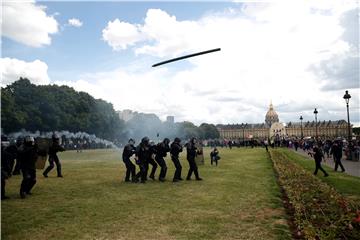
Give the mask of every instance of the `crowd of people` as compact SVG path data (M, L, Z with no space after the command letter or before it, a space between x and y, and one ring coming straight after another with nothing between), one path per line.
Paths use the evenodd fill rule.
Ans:
M129 139L128 143L124 146L122 154L122 159L126 167L125 182L144 183L149 179L155 180L155 175L158 168L160 168L157 180L161 182L165 182L168 168L165 159L169 153L175 169L172 179L173 182L178 182L183 180L182 175L182 167L179 157L184 148L186 149L186 158L189 164L189 168L185 179L190 181L193 174L196 180L203 180L200 176L195 158L202 150L198 149L197 138L191 138L190 141L183 145L180 138L175 138L170 144L170 139L166 138L161 142L156 144L147 137L143 137L136 147L135 140ZM21 173L23 178L21 184L19 192L21 198L26 198L27 195L31 195L31 191L36 183L36 162L39 156L48 156L49 165L42 174L46 179L49 173L56 165L57 177L62 178L61 165L57 153L69 148L61 144L61 139L58 135L54 133L46 149L40 146L40 141L35 141L34 137L30 136L23 138L19 137L15 143L11 144L6 137L2 136L1 147L1 195L2 199L6 199L5 188L6 180L13 175L17 175ZM218 161L221 160L217 146L230 148L243 146L256 147L260 146L265 147L267 151L269 147L281 147L294 148L295 151L302 150L315 159L315 169L314 174L316 175L319 170L323 172L325 177L330 175L322 168L321 163L323 159L332 157L335 163L334 170L336 171L340 168L342 172L346 172L342 162L342 157L347 154L347 150L351 145L355 158L359 157L360 149L360 141L349 144L340 139L329 140L299 139L294 139L284 139L277 141L272 141L265 139L259 141L255 140L240 141L226 140L209 140L198 142L202 146L209 146L213 148L210 154L211 165L218 166ZM79 149L70 147L71 150Z

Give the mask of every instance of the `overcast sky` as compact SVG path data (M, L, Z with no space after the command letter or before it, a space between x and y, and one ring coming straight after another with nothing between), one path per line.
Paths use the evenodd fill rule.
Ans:
M318 120L333 120L346 119L346 107L343 95L347 89L352 97L350 101L350 119L353 124L360 125L359 34L359 1L331 1L241 2L213 2L209 3L179 2L175 3L169 2L37 2L33 1L19 2L4 0L2 4L2 55L0 61L2 76L1 82L2 86L12 83L21 76L29 78L34 84L52 84L67 85L112 103L116 110L131 109L137 111L158 114L163 120L168 115L174 115L176 121L188 120L196 123L263 123L271 100L282 122L298 121L301 114L306 122L314 119L313 108L319 109ZM221 51L153 68L153 64L170 58L219 47Z

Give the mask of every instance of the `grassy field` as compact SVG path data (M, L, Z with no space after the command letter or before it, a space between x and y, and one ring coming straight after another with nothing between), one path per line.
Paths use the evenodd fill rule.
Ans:
M335 173L334 169L322 163L322 167L331 175L325 178L320 170L317 176L318 176L321 180L325 182L329 185L334 187L338 192L347 197L356 201L360 201L360 178L358 177L351 176L345 173L339 171ZM291 160L295 162L300 165L307 170L312 173L314 172L315 166L314 160L307 157L302 156L295 152L284 148L279 149L275 150L282 152Z
M18 193L21 177L15 175L7 183L7 194L12 198L2 202L1 239L172 239L291 239L278 187L276 183L271 163L264 149L220 149L221 158L218 168L209 164L209 148L205 152L206 164L199 167L200 174L204 181L184 181L179 183L151 181L144 184L123 183L124 165L120 159L121 152L116 150L98 150L79 153L71 151L59 154L63 167L63 179L57 178L55 168L45 180L40 171L37 172L37 183L31 196L21 200ZM167 179L171 181L174 171L172 161L167 158L168 170ZM187 174L188 164L182 155L183 177Z

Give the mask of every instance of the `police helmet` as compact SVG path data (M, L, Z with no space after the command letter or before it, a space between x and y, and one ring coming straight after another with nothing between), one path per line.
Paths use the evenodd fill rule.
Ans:
M169 138L166 138L162 141L166 144L169 144L170 142Z
M177 137L174 139L174 142L179 143L181 142L181 139Z
M60 139L59 135L55 133L52 135L52 139L55 140L56 140Z
M141 143L146 144L150 143L149 142L149 138L146 136L142 138Z
M128 143L133 144L135 144L135 140L131 138L128 140Z
M1 135L1 146L4 146L5 147L9 145L9 143L8 139L6 135Z
M31 136L26 136L25 139L25 143L34 143L35 141L33 137Z

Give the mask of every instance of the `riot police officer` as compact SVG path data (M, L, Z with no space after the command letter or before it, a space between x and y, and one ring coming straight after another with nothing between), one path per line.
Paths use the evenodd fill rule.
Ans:
M60 144L60 139L58 135L54 134L52 136L52 143L49 148L49 156L48 160L50 165L49 165L43 173L43 176L47 178L48 177L48 173L54 168L54 162L55 162L57 169L57 177L63 177L61 171L61 164L59 159L57 155L57 152L60 152L65 151L65 147L64 149Z
M153 157L157 154L157 147L153 141L152 140L149 144L150 147L149 148L150 154L147 160L146 167L146 176L147 174L149 169L149 165L152 165L152 169L150 174L149 177L150 178L154 180L155 180L155 173L157 168L157 164L154 159Z
M31 190L36 183L36 169L35 165L38 155L38 151L33 137L27 136L25 139L24 143L20 148L18 154L18 159L20 162L21 170L23 177L23 178L20 189L20 197L25 199L26 195L26 194L31 195Z
M15 166L13 171L13 175L20 175L20 169L21 171L20 162L18 159L17 155L16 154L16 161ZM24 142L24 138L21 136L19 136L16 141L16 149L17 153L22 147L20 146L22 146Z
M136 148L134 146L135 142L133 139L129 139L128 143L124 148L122 155L122 158L124 163L126 167L126 171L125 182L129 182L130 180L130 173L132 182L136 182L135 173L135 165L131 162L130 157L136 152Z
M176 170L175 171L173 179L173 182L176 182L182 180L181 175L182 167L179 160L179 153L183 151L183 147L181 146L181 142L180 138L176 137L170 146L170 151L171 159L173 162Z
M196 143L196 138L191 138L190 142L186 145L187 153L187 159L189 163L189 169L188 174L186 180L191 180L191 176L194 171L194 173L197 181L198 180L203 180L199 176L197 164L196 165L195 158L197 153L197 149L195 145Z
M159 165L161 169L160 172L159 177L159 181L163 182L164 180L165 182L166 171L167 173L167 167L166 163L164 159L167 155L167 152L171 151L169 146L170 140L167 138L165 138L162 142L158 144L156 150L157 150L156 153L155 159L156 161Z
M1 136L1 200L4 200L10 198L6 196L5 191L6 181L11 175L11 173L12 169L11 164L15 157L12 153L8 151L9 145L9 144L8 140L6 136Z
M136 148L135 157L136 155L136 164L139 165L140 170L136 175L136 179L142 178L141 179L141 183L145 183L146 181L146 174L147 176L146 168L147 162L150 157L151 153L149 143L149 139L148 137L144 137Z

